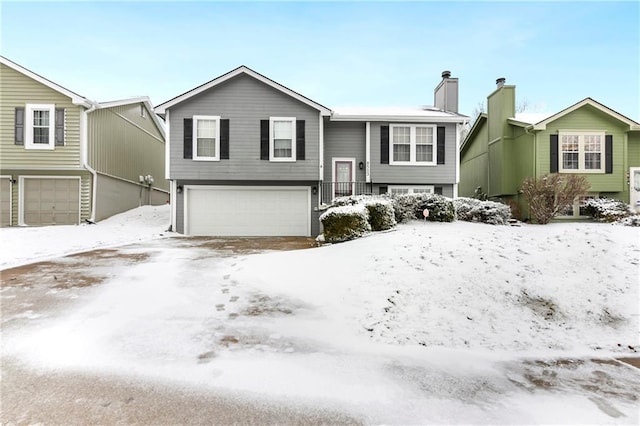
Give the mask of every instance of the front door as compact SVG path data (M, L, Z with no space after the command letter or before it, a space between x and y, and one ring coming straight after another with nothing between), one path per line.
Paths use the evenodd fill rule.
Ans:
M353 176L354 168L354 160L334 160L334 197L347 196L353 195L353 190L354 180Z
M631 167L630 170L630 201L631 209L637 212L640 212L640 167Z

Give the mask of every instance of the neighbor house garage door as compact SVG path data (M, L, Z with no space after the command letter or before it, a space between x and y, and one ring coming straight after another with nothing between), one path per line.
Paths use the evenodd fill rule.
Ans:
M23 220L25 225L67 225L79 223L80 201L80 178L30 178L24 177L22 181L23 211Z
M310 189L306 187L252 187L186 186L185 191L185 234L207 236L310 236Z
M12 184L9 176L0 176L0 226L11 226L11 188Z

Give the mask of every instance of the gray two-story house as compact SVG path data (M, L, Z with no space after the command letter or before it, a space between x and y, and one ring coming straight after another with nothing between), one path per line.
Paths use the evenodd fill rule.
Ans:
M236 69L157 106L156 111L166 121L167 177L171 181L172 209L172 229L188 235L245 236L313 236L320 232L319 216L321 208L337 196L366 194L433 192L453 197L458 194L460 130L467 118L457 113L458 95L458 80L445 71L434 93L435 107L403 108L346 108L330 109L242 65Z

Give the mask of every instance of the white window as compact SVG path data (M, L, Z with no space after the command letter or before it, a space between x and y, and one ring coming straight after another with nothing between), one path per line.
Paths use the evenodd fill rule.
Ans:
M434 194L434 186L429 185L423 186L388 186L388 193L395 195L404 194L412 194L425 193Z
M270 117L270 124L269 157L270 161L296 161L296 145L295 141L296 127L296 117Z
M567 173L604 173L605 169L604 159L605 143L604 132L560 132L559 137L559 171Z
M426 125L416 125L390 124L390 164L403 165L435 165L437 160L434 148L434 143L436 132L436 126Z
M204 161L218 161L220 145L219 137L220 131L220 116L193 116L193 159Z
M55 146L55 105L41 104L27 104L25 111L25 149L39 149L52 150Z

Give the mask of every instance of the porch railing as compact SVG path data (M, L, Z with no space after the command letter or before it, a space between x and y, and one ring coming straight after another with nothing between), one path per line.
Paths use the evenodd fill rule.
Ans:
M370 182L321 182L322 200L322 204L331 204L332 200L337 197L356 195L368 195L373 193L373 184Z

